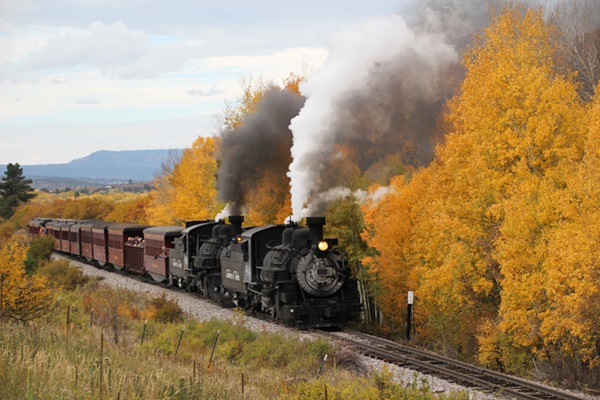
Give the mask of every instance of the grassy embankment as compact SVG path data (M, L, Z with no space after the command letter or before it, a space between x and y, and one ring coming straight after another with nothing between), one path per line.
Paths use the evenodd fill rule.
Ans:
M241 399L326 399L393 399L468 398L464 392L442 397L431 393L426 382L415 380L406 388L394 383L390 374L385 372L369 375L359 366L356 358L324 341L306 341L271 333L254 333L243 326L244 315L237 314L233 321L198 322L187 317L175 303L164 297L155 298L121 289L111 289L97 281L90 281L63 261L55 261L37 270L58 284L56 305L46 317L33 323L19 324L3 320L0 331L0 399ZM321 375L317 378L325 354L330 355ZM210 363L217 333L216 347Z

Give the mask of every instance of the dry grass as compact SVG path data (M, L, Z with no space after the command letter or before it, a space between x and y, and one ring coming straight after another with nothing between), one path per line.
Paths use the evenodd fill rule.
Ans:
M144 324L140 316L152 299L127 294L91 282L85 287L61 293L62 302L51 315L33 324L24 325L3 321L0 332L0 399L242 399L258 399L324 399L326 387L328 399L390 399L400 397L413 399L440 398L426 391L400 388L386 373L368 376L360 369L360 375L356 373L356 360L325 342L302 341L275 334L256 334L243 327L243 316L232 322L220 321L199 322L187 319L174 324L149 320L143 346L140 342ZM119 323L119 343L114 342L114 324L109 320L95 319L94 325L90 326L91 314L85 306L94 303L90 297L94 287L99 295L113 299L130 299L129 308L119 313L118 318L127 319ZM325 353L331 355L319 381L316 376ZM214 340L218 331L219 338L212 365L208 366ZM180 349L175 356L175 350L184 325L185 329ZM66 303L70 311L68 330L66 326ZM464 398L464 393L452 397Z

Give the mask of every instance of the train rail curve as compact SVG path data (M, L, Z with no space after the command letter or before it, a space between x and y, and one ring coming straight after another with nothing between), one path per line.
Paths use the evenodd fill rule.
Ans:
M546 386L458 361L426 351L355 331L345 330L341 332L334 332L320 331L318 332L344 344L357 352L366 356L431 375L462 386L479 389L487 392L491 392L511 398L529 400L582 400L582 397Z

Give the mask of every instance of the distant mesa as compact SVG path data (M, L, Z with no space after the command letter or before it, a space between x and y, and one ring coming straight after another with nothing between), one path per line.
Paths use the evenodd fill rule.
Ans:
M58 181L63 180L72 183L72 186L80 186L86 184L94 185L126 182L130 181L145 182L152 180L154 176L161 168L162 162L168 159L180 158L183 150L179 149L166 150L102 151L95 152L85 157L63 164L29 165L21 165L25 176L34 180L34 187L38 186L35 181ZM2 172L7 166L0 166Z

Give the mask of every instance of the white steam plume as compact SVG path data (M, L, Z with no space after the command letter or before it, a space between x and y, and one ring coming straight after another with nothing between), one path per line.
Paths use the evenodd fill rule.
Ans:
M232 205L230 204L226 204L224 208L214 217L215 221L224 220L232 214Z
M309 207L302 209L300 214L302 218L312 216L322 212L326 208L327 204L335 200L353 196L359 204L369 204L373 205L377 203L390 192L390 188L387 186L382 186L373 191L368 191L360 189L353 191L351 189L344 187L337 187L331 188L326 191L320 193L313 198L309 206Z
M320 183L319 177L325 164L331 156L331 149L343 132L337 132L332 121L352 118L349 109L339 109L338 103L346 100L351 93L361 91L370 81L370 76L383 65L398 64L396 80L400 80L402 92L421 102L432 102L436 100L440 76L449 66L457 63L460 56L453 46L446 43L444 34L438 33L417 33L409 27L402 16L394 15L389 17L372 19L364 23L359 29L338 34L332 40L329 58L323 68L301 85L301 91L307 100L299 115L292 120L290 127L293 133L292 160L288 174L291 181L292 212L295 220L300 219L303 208Z

